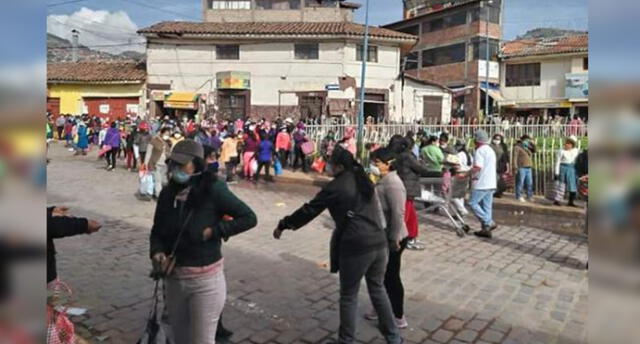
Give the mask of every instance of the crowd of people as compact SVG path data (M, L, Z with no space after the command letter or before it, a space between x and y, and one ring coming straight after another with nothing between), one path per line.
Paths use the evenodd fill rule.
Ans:
M118 159L126 160L126 167L132 171L145 171L152 175L153 187L149 197L157 201L150 238L150 253L154 278L166 280L165 298L175 341L179 343L215 343L216 333L220 336L221 316L227 293L221 246L232 237L255 227L259 221L257 215L227 187L239 177L257 183L263 170L265 182L272 182L271 169L276 173L283 168L309 170L310 156L317 156L324 166L313 168L334 177L314 198L290 215L281 219L272 235L279 240L286 230L299 230L327 209L335 222L330 248L331 272L339 273L340 293L340 314L339 343L354 343L356 334L358 292L362 279L366 281L373 309L365 318L379 322L379 328L387 343L403 343L399 329L409 327L404 311L404 291L400 270L403 250L424 250L424 243L418 240L418 218L415 201L421 191L420 178L450 178L457 175L469 175L471 181L468 205L482 226L473 234L490 240L497 225L492 216L493 198L502 196L510 179L516 178L516 198L527 201L522 195L523 187L532 198L531 162L536 143L528 135L522 136L511 155L501 134L490 136L481 128L474 133L472 154L465 141L451 137L447 132L433 134L422 131L393 136L385 146L367 144L368 157L364 165L356 157L355 128L348 128L340 139L330 130L320 143L318 152L310 151L304 123L285 119L249 121L179 121L166 117L147 121L134 118L110 120L86 116L61 116L50 122L52 136L65 141L70 150L82 155L95 146L104 157L108 171L116 169ZM581 172L575 137L569 137L559 154L555 168L556 180L568 188L570 205L575 205L576 179ZM70 234L54 234L50 238L96 231L100 225L84 221ZM456 199L455 203L463 215L467 213L464 199Z

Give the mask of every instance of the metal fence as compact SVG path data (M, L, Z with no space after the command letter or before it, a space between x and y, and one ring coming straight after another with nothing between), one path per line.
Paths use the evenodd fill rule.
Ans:
M466 142L469 152L473 155L473 133L481 128L491 135L501 133L505 138L505 142L509 149L510 161L513 161L513 149L521 135L527 134L534 139L537 149L533 157L534 165L532 169L534 182L534 191L536 195L543 195L547 184L553 180L555 164L557 160L558 151L562 148L567 137L574 135L578 138L578 148L582 150L588 148L588 134L585 126L544 124L522 125L511 125L507 126L492 124L446 125L391 124L364 125L364 143L374 143L380 145L387 145L391 137L395 134L405 136L409 131L416 133L421 130L428 134L437 135L443 132L449 133L451 144L459 139ZM347 124L323 124L319 125L307 125L306 129L308 137L314 141L319 147L322 140L329 131L333 131L338 139L343 137L346 128L354 126Z

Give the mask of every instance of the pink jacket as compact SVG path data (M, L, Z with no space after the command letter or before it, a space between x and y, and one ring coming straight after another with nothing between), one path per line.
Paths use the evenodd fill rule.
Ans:
M276 139L276 150L290 150L291 143L291 139L290 135L286 132L281 132L277 134Z

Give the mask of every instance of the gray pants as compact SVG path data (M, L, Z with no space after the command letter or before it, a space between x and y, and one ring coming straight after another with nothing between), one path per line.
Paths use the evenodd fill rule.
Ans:
M396 325L390 302L384 286L384 279L388 258L388 249L384 248L376 251L356 256L340 257L339 265L340 289L340 319L339 344L349 344L354 343L358 313L358 293L361 280L365 277L371 302L379 318L379 328L388 344L398 344L402 342L399 331Z
M215 344L215 336L218 324L226 299L226 284L224 272L220 270L214 275L194 278L176 279L171 277L167 279L166 300L175 343L196 344Z

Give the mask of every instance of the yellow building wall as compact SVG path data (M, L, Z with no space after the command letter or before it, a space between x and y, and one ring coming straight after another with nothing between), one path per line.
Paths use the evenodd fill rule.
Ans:
M143 84L48 84L48 97L55 98L60 98L60 113L64 114L81 115L83 108L83 97L142 97L143 91Z

